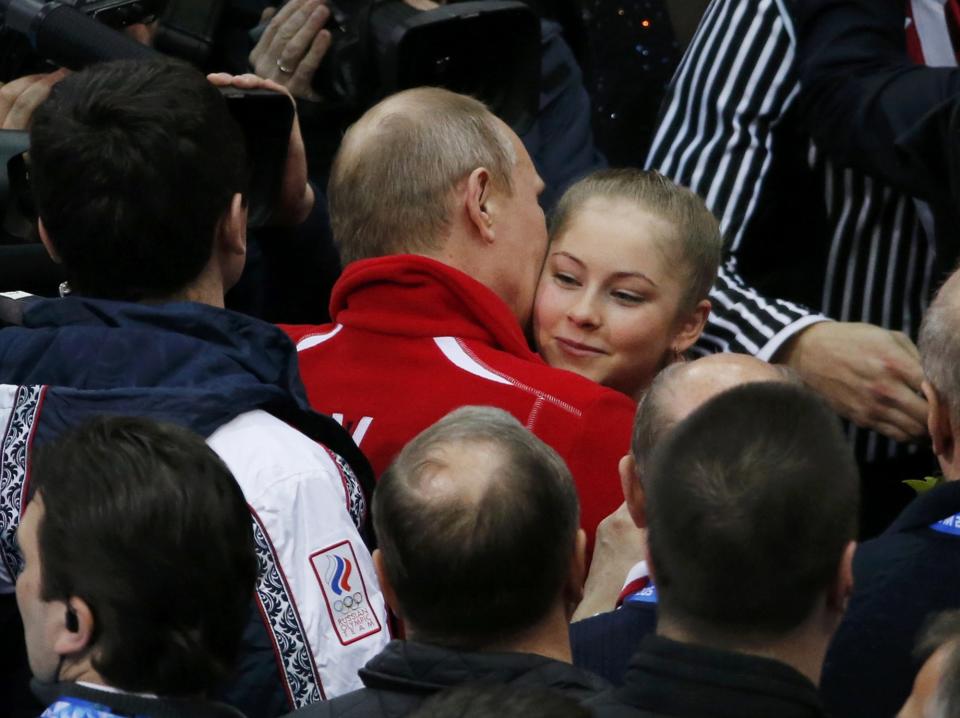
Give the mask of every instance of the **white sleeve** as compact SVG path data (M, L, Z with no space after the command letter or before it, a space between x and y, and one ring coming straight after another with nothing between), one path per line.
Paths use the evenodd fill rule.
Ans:
M340 468L324 448L263 412L251 412L220 428L208 441L238 479L252 511L260 572L257 589L260 606L287 683L288 692L296 708L361 687L357 671L389 641L385 603L374 572L372 560L347 509L350 500Z

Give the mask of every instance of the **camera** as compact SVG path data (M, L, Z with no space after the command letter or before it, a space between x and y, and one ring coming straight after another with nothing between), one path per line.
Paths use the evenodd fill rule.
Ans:
M478 0L454 2L428 10L417 10L401 0L327 0L331 15L326 28L332 33L331 46L312 80L315 91L323 98L325 110L345 116L349 122L385 96L416 86L438 86L479 98L520 135L533 124L538 110L540 85L540 28L538 16L523 2L504 0ZM263 26L251 33L253 41L258 39Z
M168 0L59 0L64 4L72 7L108 26L117 28L139 23L149 23L158 19L165 9Z

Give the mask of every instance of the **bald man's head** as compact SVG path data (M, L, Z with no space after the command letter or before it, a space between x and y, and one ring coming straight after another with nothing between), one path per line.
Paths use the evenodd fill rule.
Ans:
M753 382L778 382L799 383L798 379L787 369L744 354L718 353L687 363L671 365L659 373L640 401L635 419L632 442L632 451L638 470L642 470L644 463L652 450L673 427L713 397L732 388Z
M512 189L512 174L517 158L510 131L479 100L438 88L417 88L393 95L368 110L347 132L334 161L328 192L332 231L344 264L361 259L406 253L433 254L441 250L449 227L457 186L479 167L488 169L492 183L509 193Z
M561 457L504 411L487 407L469 407L455 411L420 434L405 447L375 488L373 514L383 573L395 596L399 612L419 640L471 649L504 642L534 627L555 608L565 589L576 547L579 524L578 500L572 479Z
M925 377L946 404L955 423L960 423L960 269L951 275L942 286L926 311L920 329L918 346Z

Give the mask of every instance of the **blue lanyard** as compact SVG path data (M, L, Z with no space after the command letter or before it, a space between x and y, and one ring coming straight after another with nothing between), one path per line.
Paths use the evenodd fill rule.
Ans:
M657 604L658 600L656 587L651 582L649 584L640 590L633 593L624 599L624 603L634 603Z
M931 529L937 532L956 536L960 536L960 514L955 514L930 525Z

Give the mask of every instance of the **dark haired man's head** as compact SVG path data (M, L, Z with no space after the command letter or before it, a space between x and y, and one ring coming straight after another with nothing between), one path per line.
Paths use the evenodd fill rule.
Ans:
M407 624L414 639L467 649L509 645L546 625L558 624L565 643L569 608L578 601L583 578L585 537L579 526L578 500L570 473L559 455L503 411L487 407L468 407L453 412L411 440L378 483L373 500L374 524L380 548L373 556L387 599Z
M199 437L182 428L134 418L95 419L36 451L32 459L32 496L17 533L25 564L16 587L32 672L38 680L85 680L129 691L189 697L208 692L228 675L236 658L256 579L256 564L249 513L242 491L225 465Z
M649 553L660 599L660 622L702 642L729 645L776 640L814 622L828 637L835 630L850 583L849 566L856 529L858 501L857 468L836 416L817 398L803 388L781 383L750 383L715 396L683 421L656 447L644 474Z
M896 718L952 718L960 714L960 611L954 610L935 615L925 628L917 645L917 657L924 662L915 678L911 694Z
M671 364L658 374L639 402L634 422L630 454L624 457L620 465L621 482L628 508L636 523L642 528L645 524L642 488L640 484L645 466L653 450L677 424L710 399L731 388L754 382L785 382L799 385L799 379L786 367L769 363L749 355L730 353L717 353L686 363Z
M526 685L496 684L481 684L464 685L441 691L424 702L409 718L449 718L455 716L459 718L590 718L591 712L572 699L552 690Z
M89 296L124 300L163 299L184 295L208 268L214 271L213 281L229 289L242 271L246 219L241 197L246 166L243 138L219 91L196 69L171 59L144 61L122 61L96 65L67 77L53 88L50 96L34 113L31 130L31 182L41 222L41 236L50 252L65 265L73 289Z

